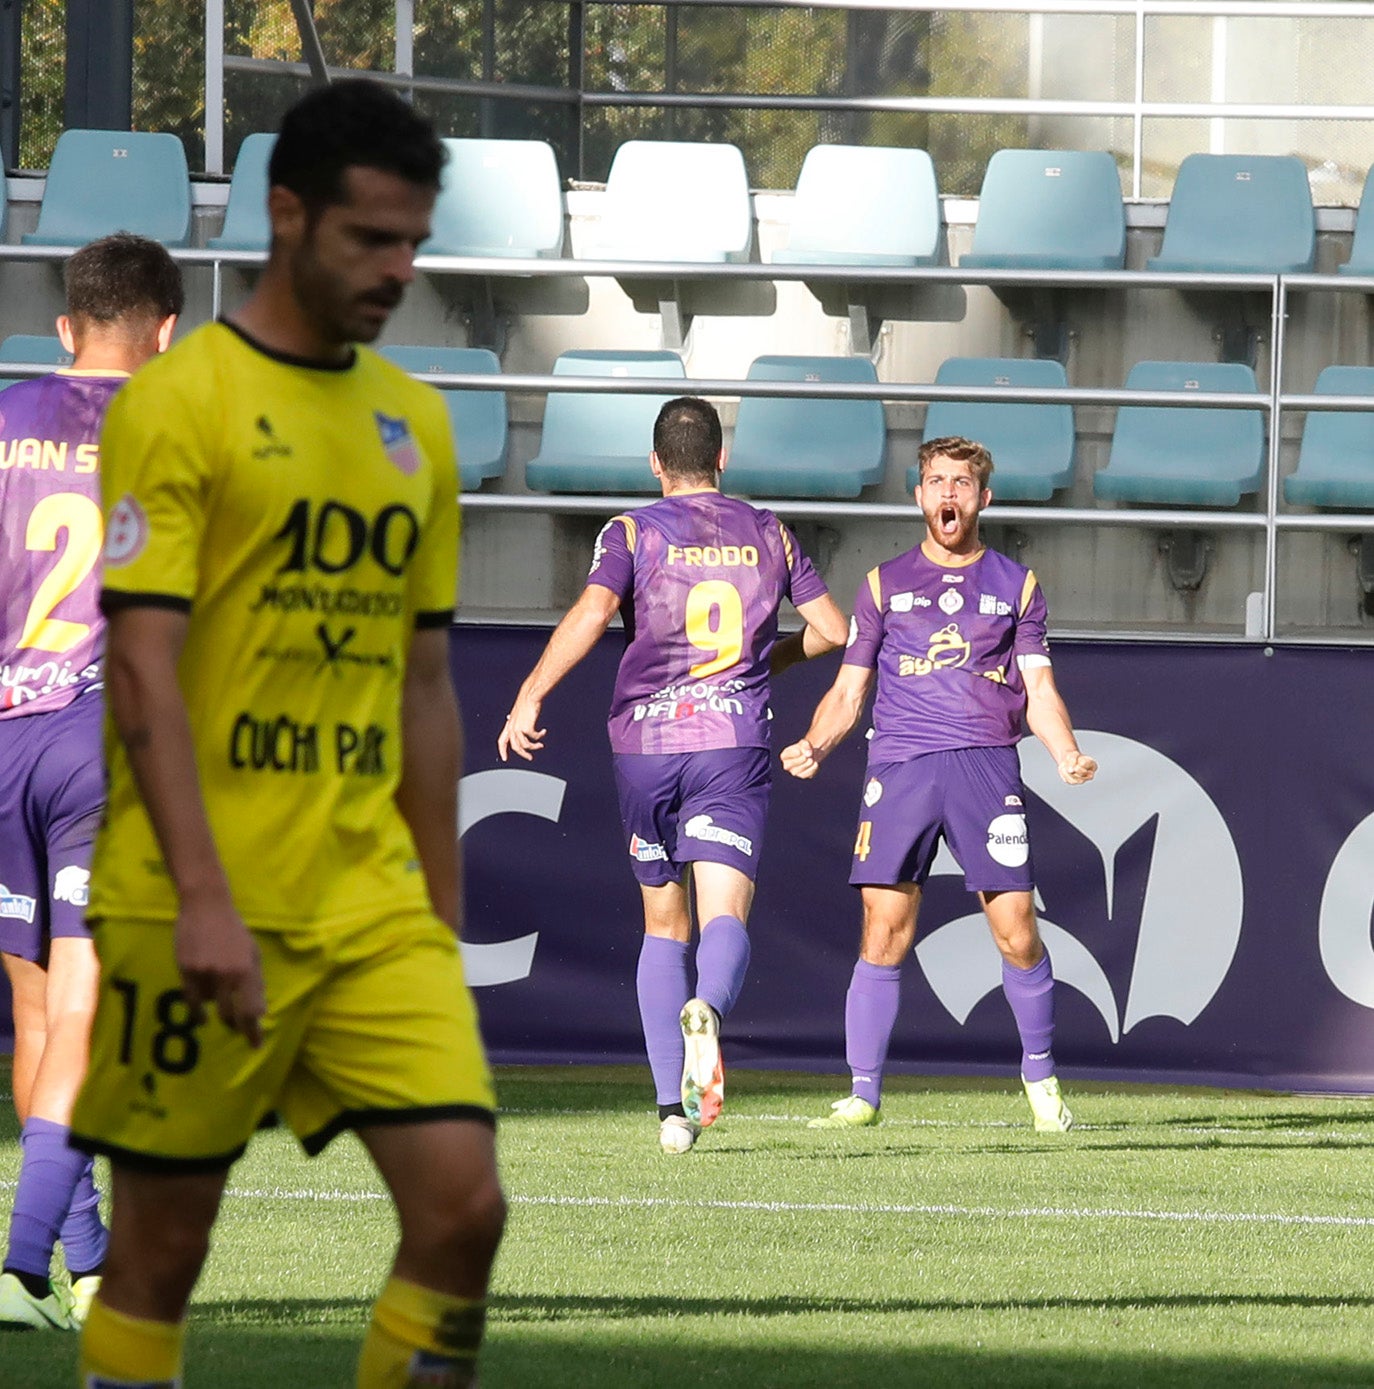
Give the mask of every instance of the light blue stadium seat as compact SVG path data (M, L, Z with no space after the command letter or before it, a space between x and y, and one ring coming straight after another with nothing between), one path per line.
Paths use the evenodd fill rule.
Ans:
M1374 411L1313 411L1306 416L1296 471L1284 481L1285 501L1300 505L1374 510ZM1314 394L1358 396L1374 396L1374 367L1330 366L1320 372L1315 387Z
M979 268L1106 270L1122 268L1125 260L1126 232L1120 177L1114 158L1104 151L1008 150L994 152L983 179L971 251L960 258L960 267Z
M591 253L594 258L606 259L714 263L747 261L752 247L753 218L743 153L733 144L639 140L629 140L618 148L609 171L597 246Z
M461 487L465 490L475 490L484 479L502 476L505 469L508 437L508 418L505 392L497 390L475 390L440 387L448 409L459 459ZM495 354L486 349L419 346L388 346L381 349L382 355L415 376L430 373L500 374L500 364Z
M1374 275L1374 168L1370 169L1363 186L1349 260L1338 267L1339 273L1351 275Z
M677 393L670 387L667 395L618 394L548 393L539 454L526 465L526 481L533 490L555 492L657 493L660 489L649 468L654 422L663 404ZM579 376L684 379L682 358L669 351L575 351L562 354L553 365L554 376Z
M724 480L725 491L757 497L853 498L864 488L882 480L886 439L885 415L881 400L854 400L748 397L741 399ZM867 357L763 356L752 362L746 378L751 381L828 382L877 385L877 373Z
M793 201L789 245L772 253L773 263L794 265L931 266L940 263L941 217L935 170L928 152L918 149L818 144L807 153L800 172Z
M255 133L247 136L242 142L235 161L224 222L220 234L206 242L211 250L266 251L271 237L267 210L268 166L276 135L271 133Z
M1094 490L1099 499L1184 506L1232 506L1260 488L1265 460L1264 419L1259 410L1127 406L1119 409L1107 468L1095 474ZM1242 363L1141 362L1130 370L1125 388L1154 391L1245 392L1259 394L1254 372Z
M56 336L20 334L13 334L0 341L0 362L50 363L55 366L68 366L73 359ZM10 386L19 378L0 378L0 389Z
M1299 273L1313 270L1315 254L1315 217L1306 168L1297 156L1258 156L1190 154L1181 163L1170 202L1161 253L1147 262L1147 269L1166 272Z
M923 433L925 439L960 436L978 441L988 448L995 464L990 486L996 499L1006 501L1047 500L1074 480L1075 430L1072 407L1068 404L1048 404L935 401L928 406ZM934 383L941 386L1051 389L1068 387L1065 369L1057 360L1044 359L952 358L940 365ZM919 480L919 466L911 465L906 474L907 489L914 490Z
M120 230L141 234L169 246L185 246L190 233L191 199L188 167L183 147L178 137L164 133L69 129L60 135L50 163L36 231L24 235L23 244L76 246Z
M449 156L433 216L431 237L420 247L421 254L518 258L556 258L561 255L564 238L564 205L555 153L547 143L532 139L444 139Z

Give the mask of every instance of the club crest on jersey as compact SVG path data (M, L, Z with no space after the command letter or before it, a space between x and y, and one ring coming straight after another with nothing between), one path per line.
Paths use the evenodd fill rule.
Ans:
M110 514L105 540L103 555L106 566L117 567L128 563L139 557L146 545L149 534L148 518L134 496L127 494L115 504Z
M961 593L956 589L946 589L941 594L937 604L941 610L947 614L951 615L961 610L964 605L964 600Z
M882 783L876 778L871 778L865 788L863 798L865 806L871 807L879 801L883 793Z
M391 463L407 476L414 474L420 467L420 455L406 418L400 417L391 417L379 411L373 411L383 449Z

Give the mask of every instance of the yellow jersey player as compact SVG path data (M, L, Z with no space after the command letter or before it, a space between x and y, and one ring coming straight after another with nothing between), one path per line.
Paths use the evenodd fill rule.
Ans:
M441 399L366 349L402 297L429 226L444 153L430 126L384 88L359 79L312 91L286 115L269 165L271 249L261 280L232 320L204 326L121 392L102 434L110 785L108 820L97 840L91 909L103 976L88 1079L72 1117L75 1141L113 1162L113 1228L103 1284L82 1333L82 1377L87 1389L180 1384L184 1320L230 1166L267 1112L278 1111L312 1153L350 1127L367 1147L396 1203L401 1238L390 1278L374 1306L356 1381L362 1388L473 1383L490 1267L505 1219L494 1154L494 1098L457 945L461 900L455 811L462 741L446 646L457 584L457 469Z

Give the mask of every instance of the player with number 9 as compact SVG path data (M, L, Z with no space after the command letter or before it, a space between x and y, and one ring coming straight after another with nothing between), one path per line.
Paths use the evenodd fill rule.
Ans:
M662 500L607 522L597 540L586 589L558 627L517 696L497 744L503 761L511 751L528 760L543 746L542 701L590 650L622 609L629 641L616 680L608 723L627 852L641 890L645 928L636 978L640 1013L659 1108L660 1146L668 1153L687 1152L719 1112L724 1097L718 1028L740 994L750 953L746 924L753 896L770 790L768 707L770 674L841 645L847 630L843 616L788 528L769 512L719 492L725 460L719 417L709 402L687 396L666 403L655 424L650 466L662 489ZM693 920L685 873L691 866L699 926L695 992L689 985L688 962ZM790 598L806 624L803 630L777 642L778 610Z

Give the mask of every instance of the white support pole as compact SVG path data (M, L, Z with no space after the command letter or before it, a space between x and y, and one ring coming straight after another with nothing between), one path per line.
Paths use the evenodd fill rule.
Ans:
M225 173L224 124L224 0L207 0L205 27L205 172L213 174Z

